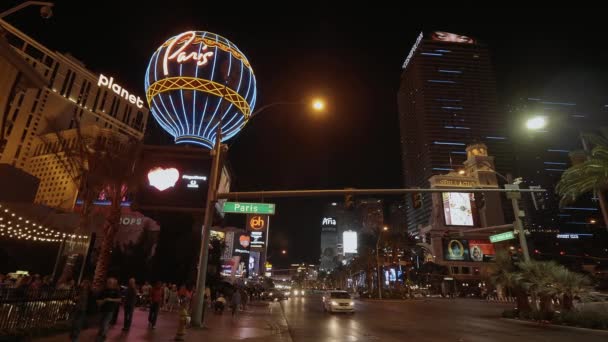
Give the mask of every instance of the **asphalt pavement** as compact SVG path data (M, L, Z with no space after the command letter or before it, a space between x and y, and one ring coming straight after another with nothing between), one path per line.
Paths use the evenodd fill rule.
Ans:
M433 341L477 342L562 342L583 341L587 342L608 341L608 332L593 331L519 322L502 319L501 314L504 309L513 307L513 304L501 304L469 299L421 299L405 301L365 301L357 300L355 304L356 310L355 315L343 314L330 314L323 311L320 296L309 296L304 298L292 298L282 304L292 340L296 342L313 341L323 342L344 341L414 341L418 342Z

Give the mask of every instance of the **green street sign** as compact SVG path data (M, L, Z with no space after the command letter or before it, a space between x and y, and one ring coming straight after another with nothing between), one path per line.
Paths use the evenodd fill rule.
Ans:
M225 202L223 208L223 212L226 213L251 214L258 214L275 215L275 203L254 203L232 202Z
M507 240L515 239L515 236L513 232L512 231L508 231L500 234L492 235L489 238L492 243L494 243Z

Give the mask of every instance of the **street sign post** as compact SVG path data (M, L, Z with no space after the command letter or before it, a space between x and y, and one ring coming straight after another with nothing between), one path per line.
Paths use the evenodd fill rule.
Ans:
M513 232L512 231L508 231L500 234L492 235L489 238L492 243L514 239L515 239L515 236Z
M252 214L258 214L275 215L275 203L254 203L232 202L225 202L223 209L224 213Z

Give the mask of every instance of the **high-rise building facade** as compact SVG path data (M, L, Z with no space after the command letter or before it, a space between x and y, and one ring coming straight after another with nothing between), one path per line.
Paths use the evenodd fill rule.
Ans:
M599 133L598 128L608 126L608 108L601 99L595 100L586 97L580 101L565 99L529 97L520 99L511 104L509 114L514 120L513 134L516 160L514 174L522 179L523 185L540 187L547 190L545 194L524 195L526 215L525 222L528 229L532 232L531 239L534 245L539 251L546 252L550 249L558 252L571 253L562 246L567 239L557 239L558 235L582 234L578 240L593 240L588 234L598 234L606 232L598 199L594 194L586 194L576 201L560 208L559 203L559 195L555 192L555 188L565 170L572 166L572 154L593 146L582 138L581 133ZM543 117L547 125L539 129L526 129L525 122L532 117ZM584 154L579 156L584 161ZM592 245L588 244L588 252Z
M29 65L29 72L34 72L44 80L45 86L28 88L19 86L23 81L24 71L18 69L7 59L0 57L0 118L3 122L0 143L0 163L8 164L27 171L40 172L34 175L41 178L40 188L48 190L45 195L36 196L39 201L66 209L72 209L66 197L75 198L75 193L67 195L68 183L59 187L59 182L65 183L67 179L66 171L59 167L60 162L47 153L45 158L41 157L45 152L41 138L49 134L81 127L95 126L123 136L142 140L148 117L148 109L144 107L144 100L120 86L120 81L105 75L96 74L86 69L83 63L70 56L52 51L1 19L0 24L3 34L3 46L8 46ZM68 187L74 191L78 190L78 184L73 184ZM30 158L35 165L29 166Z
M452 171L466 159L465 146L474 142L484 142L496 157L496 168L501 173L508 173L512 154L505 120L506 116L498 111L494 72L487 47L467 36L438 31L426 34L421 32L404 63L398 98L404 180L405 187L429 188L428 178L433 175ZM412 198L406 197L408 226L409 231L416 231L418 225L428 225L431 205L430 195L422 194L422 207L415 209L412 205Z

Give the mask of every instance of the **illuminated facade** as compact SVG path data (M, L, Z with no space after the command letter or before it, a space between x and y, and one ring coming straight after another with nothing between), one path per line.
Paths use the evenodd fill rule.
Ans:
M485 142L496 157L498 171L505 175L511 162L510 140L506 133L506 116L498 112L494 77L488 49L471 38L466 36L437 31L426 35L421 33L405 61L398 96L404 181L406 187L428 188L429 184L428 179L433 175L452 171L466 159L465 146L474 142ZM413 208L411 197L407 196L408 229L416 232L417 226L428 224L431 207L431 197L422 193L422 206L417 209Z
M252 67L246 57L234 44L223 37L209 32L199 31L188 31L171 38L158 48L151 57L146 73L145 82L147 101L157 122L174 138L176 143L195 144L210 148L214 145L218 125L221 124L223 141L229 139L240 131L249 119L256 102L256 82Z
M137 97L133 103L133 97L121 95L122 88L118 91L102 84L101 76L93 73L84 67L83 63L70 56L52 51L4 21L0 20L7 41L11 48L29 64L34 72L44 79L47 85L40 88L24 88L19 85L22 72L0 57L0 117L6 118L5 144L0 144L0 163L5 163L30 172L41 178L40 191L36 201L71 210L78 186L70 183L64 169L59 167L62 161L54 159L56 153L45 153L42 138L53 132L62 132L77 127L74 118L78 118L81 127L95 126L126 136L142 139L147 122L148 112L141 101L138 106Z
M68 210L72 209L75 205L79 189L79 183L75 182L77 167L71 165L78 160L74 155L76 143L79 138L77 129L62 130L59 134L53 133L38 136L34 139L32 151L27 163L25 171L39 179L40 183L35 199L35 203ZM79 130L85 140L109 138L115 139L121 136L126 143L126 137L108 129L103 129L96 126L88 126Z

